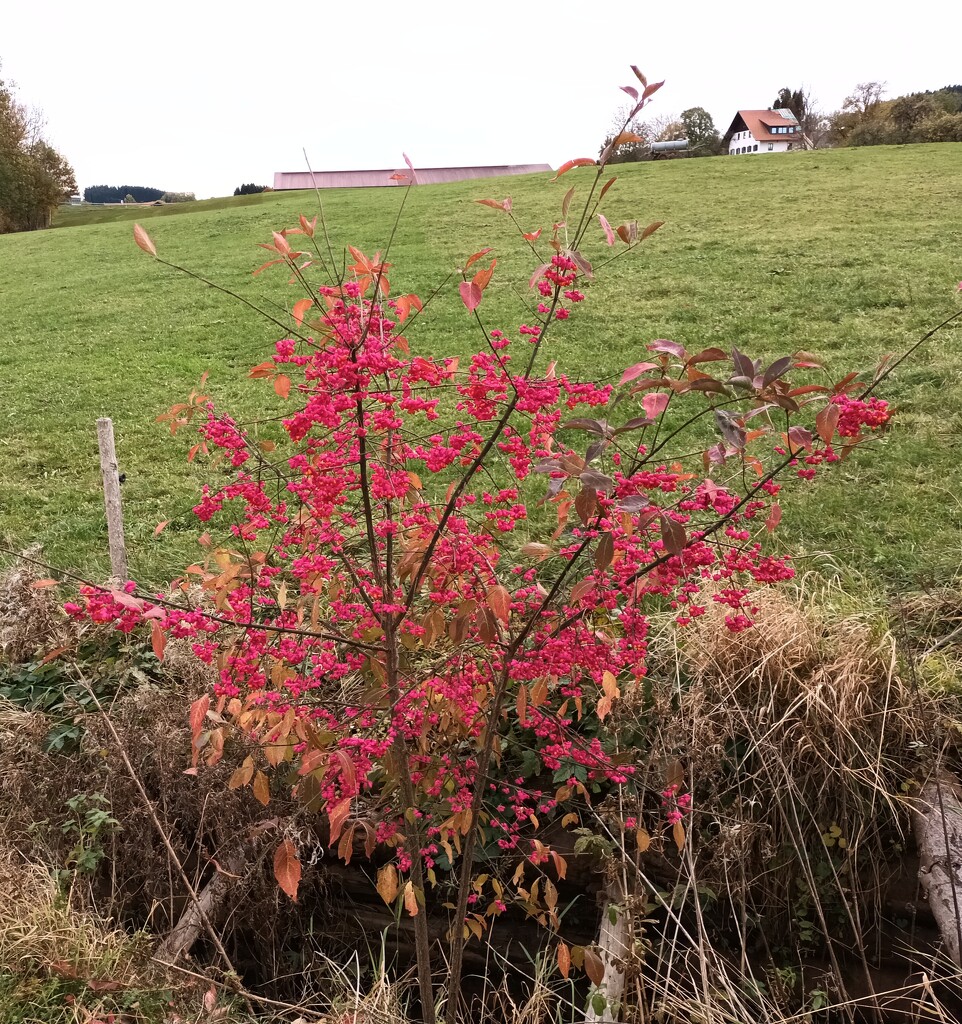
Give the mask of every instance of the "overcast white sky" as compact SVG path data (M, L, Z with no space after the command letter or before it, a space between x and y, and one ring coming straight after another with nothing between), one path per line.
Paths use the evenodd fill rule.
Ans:
M5 0L0 25L0 77L17 84L20 99L44 111L48 139L74 164L79 184L146 185L208 196L230 194L240 182L272 183L274 170L302 170L305 147L316 170L399 166L406 151L417 166L562 161L577 156L594 156L615 109L626 97L617 87L634 81L628 66L635 63L653 80L668 80L649 111L653 116L704 105L723 131L737 108L768 107L780 86L807 87L824 110L836 109L857 81L885 80L890 96L962 81L960 7L950 0L917 0L912 5L819 0L785 9L769 1L639 3L631 0L359 0L280 3L267 0L163 0L155 4L94 0ZM794 22L784 10L802 12Z

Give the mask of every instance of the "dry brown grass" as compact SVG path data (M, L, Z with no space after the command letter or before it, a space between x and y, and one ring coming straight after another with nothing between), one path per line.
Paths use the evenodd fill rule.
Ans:
M711 1021L783 1020L798 1012L810 990L826 991L835 1007L833 1019L872 1019L876 993L891 986L903 1006L918 994L918 980L904 990L894 981L921 967L930 979L947 975L932 948L894 968L886 904L890 883L915 870L905 856L912 844L907 799L942 755L958 700L917 687L911 675L901 676L896 642L882 616L828 614L824 589L801 594L766 590L755 628L734 635L722 625L723 610L715 608L682 633L666 629L656 640L665 652L650 704L635 696L634 716L655 736L647 771L651 789L664 788L666 764L677 758L695 800L684 851L641 860L641 881L660 924L645 931L636 1011ZM675 864L675 886L665 884L665 864Z

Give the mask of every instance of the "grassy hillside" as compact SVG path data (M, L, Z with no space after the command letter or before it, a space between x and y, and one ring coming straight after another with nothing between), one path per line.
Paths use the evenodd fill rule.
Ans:
M246 369L265 358L278 332L237 301L153 263L132 244L131 221L142 220L165 258L184 264L266 308L294 299L283 272L252 277L250 271L268 256L254 244L317 206L313 193L272 193L153 209L65 210L61 230L0 237L0 533L5 544L43 543L50 560L99 578L107 571L106 543L95 435L96 417L113 416L122 466L132 574L160 583L192 549L190 507L206 471L184 463L189 439L170 436L154 418L188 392L206 369L214 399L248 416L272 417L285 406L264 383L245 380ZM698 347L736 345L753 356L777 356L802 348L828 356L832 369L871 368L881 354L902 349L959 306L953 288L962 275L962 144L800 153L780 158L675 161L624 167L604 206L609 220L666 221L641 252L611 267L555 346L559 364L574 377L613 374L639 358L647 341L664 336ZM949 328L895 375L887 392L900 409L893 434L838 472L804 488L785 535L803 553L821 552L902 583L952 577L962 560L962 470L959 465L962 377L959 328ZM391 253L393 289L429 295L467 253L494 245L500 266L484 303L489 325L510 328L523 319L520 301L534 260L520 250L506 218L472 200L510 194L521 223L532 229L557 219L561 197L571 184L583 186L593 173L587 168L550 185L542 176L413 188ZM403 190L325 192L326 213L334 243L372 251L385 245ZM447 355L477 346L452 280L437 298L413 344ZM151 537L158 520L175 519L160 538ZM600 229L591 257L605 258Z

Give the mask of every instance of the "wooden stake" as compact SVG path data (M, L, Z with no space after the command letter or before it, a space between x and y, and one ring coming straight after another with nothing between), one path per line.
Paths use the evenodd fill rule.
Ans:
M108 538L112 576L121 581L126 581L128 571L124 535L119 476L111 418L98 418L97 423L98 442L108 529Z

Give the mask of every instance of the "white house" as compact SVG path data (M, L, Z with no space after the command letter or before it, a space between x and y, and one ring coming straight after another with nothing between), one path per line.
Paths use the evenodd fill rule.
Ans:
M738 110L726 134L729 146L729 155L781 152L804 148L803 136L795 115L788 109L781 108L773 110Z

